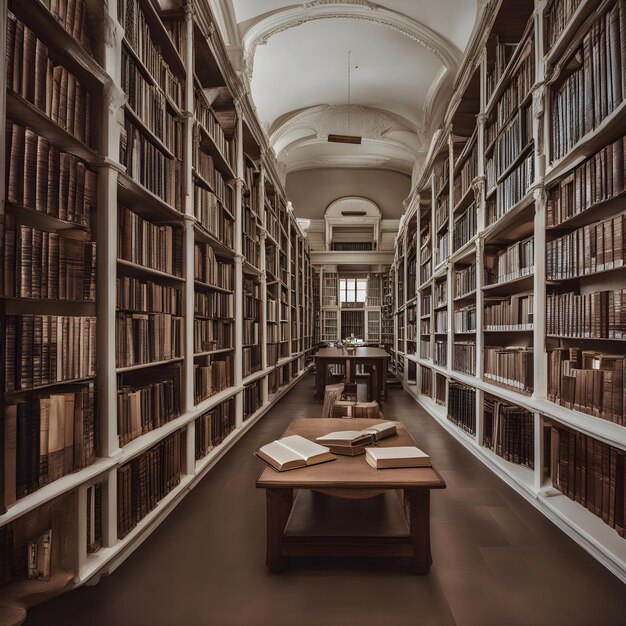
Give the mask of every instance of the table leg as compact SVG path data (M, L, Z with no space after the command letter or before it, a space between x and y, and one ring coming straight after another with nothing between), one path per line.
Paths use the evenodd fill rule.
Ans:
M292 488L274 489L267 488L266 491L266 515L267 535L266 558L266 565L270 572L276 574L281 572L285 569L287 564L285 559L282 554L282 542L285 528L293 503L293 492Z
M414 574L426 574L429 572L432 562L430 542L430 490L426 489L422 490L404 490L404 502L405 512L409 525L411 541L413 546L413 554L409 568Z
M325 362L321 359L316 359L316 400L323 400L326 374L326 367Z

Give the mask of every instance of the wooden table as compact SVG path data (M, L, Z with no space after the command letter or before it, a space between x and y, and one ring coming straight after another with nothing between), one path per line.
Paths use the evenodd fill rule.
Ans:
M364 455L353 457L336 455L338 460L280 473L267 465L255 486L266 489L267 539L266 565L273 574L284 570L289 556L364 556L409 557L411 571L417 574L427 574L432 563L430 544L430 489L445 489L445 482L433 467L377 470L368 465ZM295 419L289 426L283 436L297 434L311 440L323 434L339 430L362 429L384 420L358 419ZM396 421L398 435L381 441L378 446L416 445L414 441L401 423Z
M376 388L373 399L381 403L387 396L386 382L387 364L390 355L384 350L380 348L364 347L358 347L353 350L334 348L322 348L315 354L316 376L316 400L323 400L325 387L328 379L328 366L335 364L344 365L347 382L353 382L353 373L357 364L363 364L373 366L376 372Z

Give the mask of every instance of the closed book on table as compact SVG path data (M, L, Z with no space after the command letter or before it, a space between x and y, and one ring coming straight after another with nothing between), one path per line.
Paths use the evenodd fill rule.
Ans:
M397 468L420 467L425 467L430 466L430 457L418 448L414 446L399 446L401 447L366 448L366 460L375 469Z
M396 434L396 425L392 422L384 422L359 431L352 430L336 431L316 438L317 443L330 446L359 446L376 443L378 441Z

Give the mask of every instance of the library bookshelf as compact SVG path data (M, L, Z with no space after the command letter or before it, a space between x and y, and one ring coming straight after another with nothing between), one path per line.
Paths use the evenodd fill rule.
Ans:
M156 0L57 3L35 0L2 4L0 40L7 45L6 88L0 96L0 129L8 172L1 180L3 269L2 282L2 447L3 481L0 487L0 622L19 623L29 606L113 571L154 529L211 467L306 372L314 346L313 275L308 244L285 198L272 155L240 81L233 69L206 3L169 3L164 11ZM39 552L45 572L26 561L26 546Z
M389 273L396 342L391 348L395 370L406 390L460 442L622 580L626 582L626 548L624 506L626 443L624 356L626 344L623 198L625 189L624 96L624 3L618 1L566 0L502 1L487 3L471 41L449 107L420 176L410 194L396 245L398 252ZM417 246L417 271L411 264Z

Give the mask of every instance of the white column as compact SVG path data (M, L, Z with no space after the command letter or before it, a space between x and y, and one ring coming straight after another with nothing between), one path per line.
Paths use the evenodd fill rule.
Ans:
M236 426L240 427L243 422L243 395L241 391L243 375L242 347L243 343L243 264L244 258L242 254L242 196L244 183L243 176L244 167L243 156L243 131L241 106L236 101L237 149L237 157L235 187L235 232L234 241L235 257L234 261L235 281L234 299L235 297L234 368L235 376L234 385L240 390L235 396L236 418Z

